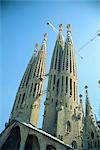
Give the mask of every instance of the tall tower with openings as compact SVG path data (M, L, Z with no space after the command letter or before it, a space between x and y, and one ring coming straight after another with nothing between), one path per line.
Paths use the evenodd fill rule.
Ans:
M42 44L40 50L38 50L38 44L36 44L35 48L34 53L30 61L22 78L19 88L17 92L16 97L13 108L11 114L10 121L14 119L19 119L19 120L27 122L33 124L35 126L37 125L39 109L40 107L40 103L42 95L43 87L43 81L45 73L45 67L46 51L46 47L47 35L45 32L44 37L44 39Z
M59 83L60 75L60 70L61 60L63 52L64 46L64 41L62 33L62 24L60 24L59 27L59 31L55 45L52 58L51 63L49 74L49 77L47 91L46 100L44 104L45 104L44 114L43 117L44 115L43 124L43 130L44 130L49 133L53 135L56 135L57 127L57 113L56 109L58 101L57 98L59 90L58 92L58 90L60 82Z
M58 138L62 140L67 144L69 144L78 149L81 150L82 146L82 130L83 124L82 126L83 120L82 97L81 95L80 97L80 102L78 105L77 90L77 85L76 64L74 54L73 41L72 41L70 24L68 24L67 27L67 36L65 42L62 35L62 25L59 26L59 31L54 50L51 62L51 66L50 68L48 86L46 99L45 103L45 107L43 125L43 129L47 132L52 134Z

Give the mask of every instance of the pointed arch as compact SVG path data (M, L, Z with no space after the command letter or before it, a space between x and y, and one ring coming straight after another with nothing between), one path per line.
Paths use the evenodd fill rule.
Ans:
M67 133L71 132L71 125L70 121L67 121L66 126L66 131Z
M26 140L24 150L40 150L40 146L38 140L38 138L34 135L28 135Z
M77 149L77 142L75 141L72 142L72 147L75 149Z
M56 150L56 148L52 145L47 145L46 148L46 150Z
M14 127L11 131L11 132L5 142L1 148L1 150L19 150L21 138L20 133L20 128L18 126Z

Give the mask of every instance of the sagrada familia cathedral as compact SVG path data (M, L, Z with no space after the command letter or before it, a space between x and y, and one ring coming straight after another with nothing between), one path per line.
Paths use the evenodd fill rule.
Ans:
M43 84L46 74L45 75L46 51L46 47L47 35L45 32L43 42L39 50L37 43L32 57L29 62L24 74L17 92L15 100L11 114L9 120L5 125L5 128L0 135L0 149L3 150L75 150L100 150L100 121L96 122L95 118L93 114L88 94L88 85L85 86L85 92L86 98L85 113L83 109L82 99L82 95L80 94L78 99L78 85L76 67L76 63L74 55L73 41L72 40L70 24L67 25L67 33L65 41L62 34L62 24L59 25L59 30L55 44L53 53L49 72L48 76L49 76L47 89L46 92L46 99L44 103L44 107L43 122L42 129L37 128L38 114L39 114L40 104L43 93Z

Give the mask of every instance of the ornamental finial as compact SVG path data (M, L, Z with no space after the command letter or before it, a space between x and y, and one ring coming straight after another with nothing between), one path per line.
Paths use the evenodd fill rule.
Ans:
M62 31L62 24L60 24L59 27L59 31Z
M85 87L86 91L88 88L88 86L86 84Z
M38 49L38 43L36 43L35 46L36 49Z
M88 87L89 86L85 85L85 91L86 89L85 93L86 91L86 95L88 95L88 90L87 92Z
M82 94L79 95L80 99L82 98Z
M67 27L67 32L71 32L71 25L69 24L67 24L66 29Z
M81 104L82 102L82 94L79 95L80 101Z

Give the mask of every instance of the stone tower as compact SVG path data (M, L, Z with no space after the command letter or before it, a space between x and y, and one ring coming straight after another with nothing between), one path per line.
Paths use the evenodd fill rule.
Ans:
M34 53L27 67L20 84L18 91L16 95L16 97L13 108L11 114L10 121L12 121L14 119L18 119L25 122L30 123L35 126L37 125L38 118L38 114L40 106L40 101L42 96L43 86L43 81L45 73L45 65L46 51L46 47L47 35L45 32L43 43L39 51L37 50L38 48L38 44L36 44L35 48Z
M64 47L64 41L62 33L62 24L60 24L59 27L59 31L55 45L52 58L51 63L49 74L49 77L47 91L46 100L44 104L45 106L44 113L43 117L44 115L43 124L43 130L44 130L49 133L55 136L56 136L57 128L57 113L56 109L58 101L57 97L58 95L59 81L60 76L61 60Z
M95 119L94 115L92 111L92 109L89 98L88 93L88 87L87 85L85 86L86 100L85 112L84 123L84 129L83 140L84 138L83 145L83 150L88 150L86 149L93 150L91 149L95 150L99 150L100 148L100 129Z
M49 79L48 83L47 94L45 103L45 107L43 125L43 130L56 136L60 139L64 141L64 143L72 145L73 147L78 149L79 150L83 149L82 148L82 143L83 123L83 117L82 100L82 96L80 96L80 104L78 104L77 97L77 84L76 65L75 58L74 56L73 43L71 35L71 29L69 23L67 26L67 36L65 42L64 41L62 34L62 25L59 26L59 31L54 50L52 58L50 70L49 75Z

